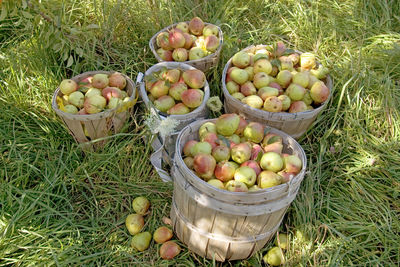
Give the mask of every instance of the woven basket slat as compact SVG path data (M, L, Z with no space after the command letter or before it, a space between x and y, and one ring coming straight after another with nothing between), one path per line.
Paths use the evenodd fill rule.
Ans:
M300 138L307 130L327 105L333 93L333 83L331 77L328 75L324 81L326 85L330 90L330 96L322 105L315 109L297 113L279 112L270 112L263 110L253 108L246 104L245 104L231 96L226 87L226 75L228 70L232 65L232 57L225 66L222 77L222 87L225 100L225 109L226 113L234 113L241 114L246 118L250 120L262 123L280 130L290 135L294 138ZM259 45L255 46L250 46L242 50L244 51L249 51L255 48L265 48L267 45ZM300 50L295 52L297 52L301 54Z
M218 28L219 34L218 38L219 36L220 41L217 50L213 53L203 58L195 60L187 60L189 61L181 62L190 65L204 72L206 72L211 68L217 65L218 63L223 44L223 33L221 29L216 25L214 25ZM173 28L179 23L175 23L175 24L169 26L156 33L150 40L149 42L149 46L151 50L156 58L158 62L166 62L157 54L156 49L157 51L156 37L162 32L168 32ZM209 23L205 23L204 22L205 26L211 24ZM189 23L189 21L186 22Z
M288 183L271 188L249 193L238 193L218 189L210 185L196 176L194 172L188 169L183 161L181 152L186 142L198 138L198 130L202 124L213 119L193 122L182 130L176 140L176 150L172 172L174 187L171 214L174 230L177 236L190 250L203 257L220 261L242 259L252 256L259 250L271 239L281 223L287 209L296 196L301 183L304 177L307 163L305 153L299 144L290 136L278 130L271 128L270 132L279 134L283 138L284 146L284 153L292 153L300 157L303 163L302 171Z

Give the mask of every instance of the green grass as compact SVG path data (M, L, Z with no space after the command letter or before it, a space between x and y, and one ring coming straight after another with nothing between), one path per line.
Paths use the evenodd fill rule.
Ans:
M117 70L128 74L132 79L156 62L148 46L149 39L160 29L177 21L188 20L195 15L222 26L225 41L219 66L208 74L212 95L221 95L220 83L223 65L238 50L252 44L269 43L281 40L300 50L314 52L322 63L329 67L334 81L334 98L300 142L308 155L308 171L297 197L288 211L280 230L290 234L290 245L286 254L287 266L398 266L400 262L400 114L400 1L333 1L191 1L187 0L165 1L58 1L43 1L35 1L4 1L0 27L0 266L92 265L195 266L261 266L263 254L271 247L271 242L251 259L220 264L202 258L185 249L177 258L170 262L160 260L157 254L158 244L139 254L129 247L130 237L124 226L125 217L131 212L131 202L134 197L145 194L152 202L151 214L146 217L146 230L153 231L162 224L161 218L169 215L173 186L161 182L149 163L150 146L142 140L149 134L143 124L143 105L138 104L125 132L115 135L102 151L84 154L74 141L51 108L52 93L62 79L89 70Z

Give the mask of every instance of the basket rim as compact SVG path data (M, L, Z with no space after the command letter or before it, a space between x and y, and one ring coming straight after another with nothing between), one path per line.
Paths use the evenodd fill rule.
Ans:
M179 67L187 68L187 70L198 69L194 67L183 62L164 61L155 64L145 71L143 79L140 83L139 87L141 94L141 96L145 103L148 108L152 107L148 104L151 102L147 95L144 78L145 79L146 75L150 75L151 73L155 72L158 67L165 67L169 69L173 69L177 68L181 70L183 69ZM208 100L210 96L210 90L209 85L207 79L206 80L203 88L204 94L202 104L190 112L186 114L180 115L170 115L164 112L160 111L154 107L158 114L159 115L165 118L170 117L174 119L186 119L189 114L191 115L198 113L204 109Z
M59 109L56 100L57 97L60 92L60 88L59 85L53 93L52 102L52 107L55 112L60 115L65 116L76 117L77 120L88 120L97 119L93 117L100 116L101 118L110 117L115 114L118 107L111 109L107 109L103 111L98 113L82 115L78 114L73 114L65 112ZM100 70L98 71L89 71L81 73L70 78L69 79L79 82L80 76L84 76L89 75L87 76L98 74L112 74L118 71L110 71ZM132 86L133 90L131 95L129 98L130 102L134 100L138 92L136 85L126 74L121 73L129 84Z
M237 105L247 108L249 111L260 112L260 111L271 116L268 120L274 120L274 116L280 116L285 115L293 119L295 119L302 115L313 115L317 114L325 108L327 104L333 96L333 82L329 74L327 75L326 80L327 80L326 85L330 90L330 93L327 100L321 105L316 109L293 113L285 112L271 112L261 109L257 109L250 106L240 101L232 96L228 91L226 87L226 76L228 69L232 66L232 62L233 56L232 56L225 65L222 75L222 79L221 80L224 97L228 99ZM246 51L252 48L257 47L261 47L265 48L269 45L251 45L239 51ZM300 54L305 53L295 49L295 52ZM322 65L318 61L317 64Z
M206 122L214 122L218 119L206 119L193 122L183 128L180 132L176 140L175 149L175 160L174 164L177 164L177 160L181 168L183 168L191 173L198 178L199 182L202 186L206 186L209 190L213 190L215 194L226 194L230 196L243 197L247 196L250 194L254 196L255 194L263 195L267 193L272 193L282 189L286 187L289 191L291 184L300 183L304 178L307 166L307 157L304 150L298 142L291 136L282 131L264 124L263 126L270 129L274 133L276 133L292 142L297 146L301 161L303 165L301 171L296 175L288 182L272 187L249 192L232 192L227 190L223 190L215 187L209 184L198 176L195 172L189 169L184 162L181 151L180 146L183 135L187 135L187 131L188 132L193 129L192 126L193 124L197 124L201 125ZM197 186L192 184L195 188L199 188ZM179 166L174 166L177 168Z
M193 60L189 60L181 62L179 63L193 64L201 62L206 61L209 59L213 58L216 56L221 52L223 44L223 33L220 27L217 25L210 23L204 22L205 25L213 25L217 27L219 32L219 37L218 35L219 41L219 45L216 51L205 57L199 59ZM154 55L159 62L178 62L176 61L165 61L157 54L155 46L156 42L156 38L160 33L165 32L174 27L180 22L169 25L158 32L154 35L153 35L149 42L149 46ZM182 21L188 23L190 22L188 21Z

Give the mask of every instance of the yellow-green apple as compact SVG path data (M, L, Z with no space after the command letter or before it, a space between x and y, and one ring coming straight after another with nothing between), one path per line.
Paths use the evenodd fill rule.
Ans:
M85 94L85 98L88 98L94 95L100 95L102 94L101 90L100 90L96 88L90 88Z
M247 67L250 63L250 56L247 52L241 51L240 51L233 56L232 60L232 64L237 67L239 68L243 68Z
M319 69L311 69L310 73L314 76L318 78L318 79L322 79L326 78L327 74L329 73L329 69L321 65L317 68Z
M254 68L251 66L249 66L244 69L248 74L248 79L249 81L253 81L254 75Z
M270 112L281 112L282 110L282 103L280 99L278 97L274 96L269 96L271 97L267 97L264 103L264 105L263 109Z
M244 70L239 68L235 68L230 72L229 76L233 81L240 85L244 84L247 80L248 82L248 73Z
M227 182L225 186L225 189L232 192L248 192L248 187L242 182L234 180L231 180Z
M263 72L267 74L270 74L272 70L272 66L269 60L264 58L260 58L262 59L259 59L254 63L253 70L255 74L261 72Z
M302 168L302 162L300 158L298 156L294 155L285 155L284 157L283 155L284 170L287 172L296 174L300 172Z
M165 95L158 98L158 99L154 101L154 105L158 110L162 112L166 112L175 105L175 101L174 100L171 96L167 95Z
M70 79L64 79L60 84L60 90L64 95L68 95L73 92L77 90L78 88L78 84L74 81Z
M131 214L127 216L125 222L126 227L131 235L134 235L138 233L143 229L144 225L144 219L142 215L138 214Z
M256 173L254 169L248 166L242 166L235 170L234 176L234 180L242 182L248 187L249 187L255 184L257 176L256 177Z
M309 78L309 83L307 87L307 89L311 89L314 84L318 82L320 82L320 80L316 77L314 75L310 75Z
M135 235L132 239L131 243L131 247L135 248L137 250L142 252L148 248L150 244L152 236L149 232L143 232Z
M186 84L184 83L178 82L173 84L172 84L169 90L168 94L174 98L175 100L179 101L183 100L181 98L182 93L188 89Z
M288 87L286 91L286 93L290 98L293 101L298 101L302 99L303 98L306 91L305 92L305 88L297 84L293 83L291 83Z
M198 142L194 144L190 151L190 152L193 157L199 154L211 154L212 150L212 147L210 143L206 142Z
M272 171L267 170L263 170L258 176L257 179L257 183L259 187L263 189L273 187L278 185L281 184L281 176Z
M273 247L264 255L263 259L264 263L269 265L270 266L279 266L285 263L285 259L283 253L279 247Z
M132 207L134 211L138 214L144 215L148 213L147 212L150 206L150 202L147 198L143 196L141 196L134 198L134 200L132 202Z
M156 99L164 95L167 95L168 93L169 88L170 88L169 84L167 84L167 82L163 80L158 80L158 81L154 83L150 90L151 95Z
M276 88L267 86L259 89L257 93L260 98L261 96L261 98L264 102L266 98L272 96L278 96L279 94L279 90Z
M186 114L190 112L190 109L182 103L178 103L167 111L168 114L171 115L182 115Z
M258 89L268 86L268 85L271 81L270 76L263 72L259 72L254 75L253 82L254 86Z
M244 98L246 97L241 93L239 92L235 92L237 93L233 93L232 96L233 97L238 100L240 101Z
M189 30L192 34L197 35L201 35L203 33L204 23L199 17L194 17L189 23Z
M230 81L226 83L226 87L229 93L232 94L233 94L240 91L240 87L237 83L232 80L233 81Z
M290 71L286 70L282 70L277 74L276 79L277 83L284 88L286 88L290 85L292 78L292 73Z
M176 28L180 30L185 33L188 33L189 31L189 27L188 23L184 22L179 22L176 26Z
M293 53L289 55L288 54L288 58L293 62L293 66L297 65L300 59L300 55L296 53Z
M69 103L77 107L78 108L82 108L83 106L84 101L84 97L83 93L79 91L75 91L70 94L68 99Z
M100 89L102 89L108 86L109 82L109 79L107 74L95 74L93 77L92 83L93 87Z
M267 170L275 172L282 170L283 166L283 160L280 154L279 154L275 152L266 152L268 153L264 153L260 161L260 165L263 170Z
M233 146L231 150L231 156L234 161L239 164L241 164L250 159L251 157L251 147L249 143L241 143Z
M89 114L92 114L100 112L105 108L107 100L102 96L96 95L94 95L90 97L85 99L84 104L85 111Z
M287 111L290 107L291 103L291 99L286 95L281 95L277 97L279 98L278 99L282 102L282 111Z
M317 82L311 87L310 92L311 97L314 101L315 103L319 104L324 102L328 99L330 92L329 88L321 81L319 82Z
M191 69L193 70L185 70L182 75L182 77L185 83L190 87L194 89L198 89L204 87L204 86L206 79L205 75L202 71L195 69Z
M217 27L218 26L212 25L214 24L210 24L206 25L203 29L203 36L206 37L211 35L218 36L219 31Z
M221 180L215 179L210 179L207 183L219 189L224 190L225 190L225 188L223 182L219 181Z
M175 61L179 62L183 62L187 60L188 58L188 53L186 49L184 48L175 48L172 53L172 57L174 60Z
M308 72L298 72L292 76L292 82L301 86L305 88L308 86L309 82L309 76L310 76Z
M310 90L306 89L306 91L302 99L300 100L302 101L308 106L312 104L313 100L310 93Z
M224 161L229 160L230 158L230 148L226 146L222 145L221 145L214 147L212 151L212 155L218 163Z
M122 99L114 97L110 97L112 98L108 101L107 108L109 109L113 109L118 107L122 105L123 103Z
M216 166L216 162L214 158L210 154L206 154L200 153L201 154L197 154L194 158L194 169L197 175L201 178L205 179L206 181L212 178L214 174L214 171Z
M254 184L254 185L248 188L248 192L254 192L262 189L260 187L259 188L257 184Z
M217 133L217 131L215 123L209 121L202 124L199 129L199 134L200 138L205 134L210 132L213 133Z
M76 106L69 104L67 105L65 105L64 108L64 112L72 114L77 114L78 112L78 110Z
M255 172L256 176L258 176L258 174L262 171L258 163L254 160L249 160L245 162L240 165L240 167L244 167L245 166L252 168Z
M195 60L200 59L206 56L206 55L203 49L199 47L192 47L189 52L189 60Z
M217 133L221 134L225 136L229 136L235 133L235 132L238 128L240 121L240 117L236 114L230 113L232 114L224 114L219 117L216 121L215 123L216 125Z
M250 122L246 127L243 134L246 139L254 143L259 143L263 140L264 134L264 126L261 124L257 122Z
M280 62L279 69L280 71L284 70L293 71L293 63L291 59L286 56L282 56L279 58Z
M241 143L240 142L240 137L236 134L231 135L226 137L230 142L231 140L231 145L232 147L232 143L237 144Z

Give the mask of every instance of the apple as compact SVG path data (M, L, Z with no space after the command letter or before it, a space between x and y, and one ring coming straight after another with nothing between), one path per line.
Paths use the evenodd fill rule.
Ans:
M248 74L245 70L238 68L234 68L230 73L230 78L235 82L240 85L244 84L247 80L248 82Z
M182 33L176 30L173 30L169 32L169 45L173 48L177 49L178 48L183 48L185 44L186 40Z
M305 88L297 84L293 83L291 84L290 84L286 91L286 93L290 98L293 101L297 101L301 100L304 96L306 91L305 92Z
M167 95L170 86L168 85L166 81L162 80L158 80L158 81L154 83L150 90L151 95L156 99L164 95Z
M229 161L220 161L216 166L214 172L215 177L219 180L225 183L226 182L233 179L236 169L236 165Z
M217 134L212 132L209 132L204 134L200 137L200 141L203 142L209 142L213 149L214 148L220 143L220 139L219 141Z
M250 57L248 53L243 51L240 51L233 56L232 60L232 64L237 67L239 68L243 68L247 67L250 63Z
M210 35L205 38L205 47L208 51L213 52L215 52L219 46L219 39L214 35Z
M204 22L198 17L194 17L189 23L189 30L192 34L197 35L201 35L203 32L204 26Z
M186 49L184 48L175 48L172 53L172 57L174 60L175 61L179 62L183 62L187 60L188 58L188 53Z
M70 94L68 99L69 103L77 107L78 108L82 108L83 106L84 100L84 96L82 92L78 91L75 91Z
M244 69L248 74L248 79L249 81L253 81L254 75L254 68L251 66L249 66Z
M272 66L269 60L264 58L260 58L262 59L259 59L254 63L253 70L255 74L261 72L263 72L267 74L270 74L272 70Z
M185 39L185 43L183 48L188 49L186 50L191 50L189 49L193 46L194 40L191 35L187 33L183 33L183 35Z
M143 232L135 235L132 239L131 243L131 247L132 247L141 252L145 250L149 247L152 236L149 232Z
M153 239L157 244L161 244L169 240L173 237L173 233L172 230L165 226L161 226L154 231L153 235Z
M69 104L67 105L65 105L64 108L64 112L72 114L77 114L78 112L78 110L76 106Z
M196 108L200 106L203 101L203 98L204 94L201 90L197 89L187 89L189 90L185 90L181 93L181 97L182 101L187 107L192 108Z
M194 158L192 157L185 157L183 160L187 167L192 170L194 169Z
M131 235L134 235L138 233L143 229L144 225L144 219L142 215L138 214L131 214L129 215L128 215L125 221L125 223L126 227Z
M192 69L190 70L185 70L182 75L182 77L185 83L190 87L194 89L198 89L204 87L206 80L205 74L201 71L196 69Z
M212 147L210 143L208 142L198 142L194 144L190 151L190 153L193 157L199 154L211 154L212 150Z
M268 153L264 153L260 161L260 165L263 170L267 170L275 172L282 170L284 164L281 155L275 152L266 152Z
M93 95L93 96L86 98L84 102L84 106L86 113L91 114L97 113L102 111L105 108L107 100L102 96L97 95Z
M108 102L112 97L121 98L121 90L119 88L115 87L107 87L102 90L102 96L107 99Z
M262 100L265 101L267 97L274 96L278 96L279 94L279 90L276 88L271 87L267 86L268 87L263 87L258 90L258 96L261 97Z
M225 190L225 188L223 182L219 181L221 180L215 179L210 179L207 183L219 189L224 190Z
M279 72L276 77L277 83L284 88L287 88L291 82L292 78L292 73L290 71L286 70L283 70Z
M199 47L192 47L189 52L189 60L195 60L200 59L206 56L206 55L203 49Z
M199 134L200 138L205 134L210 132L213 133L217 133L217 131L215 123L209 121L202 124L199 129Z
M264 107L263 109L270 112L281 112L282 110L282 103L280 99L278 97L274 96L269 96L271 97L267 97L264 103Z
M160 49L156 49L158 50L156 51L160 58L165 61L171 61L173 60L172 55L172 51L163 49L164 48L158 48Z
M248 166L242 166L235 170L234 177L235 181L243 182L247 187L249 187L255 184L256 180L256 173L254 169Z
M311 53L302 53L300 56L300 65L303 69L307 69L309 70L313 69L316 65L316 62L315 55Z
M226 161L230 159L230 148L226 146L220 145L218 145L212 149L212 155L215 159L217 163L224 161Z
M77 90L78 88L78 84L74 81L70 79L64 79L60 84L60 90L64 95L68 95L73 92Z
M300 172L302 168L302 162L300 158L298 156L294 155L289 155L283 157L284 170L287 172L296 174Z
M157 46L160 47L165 50L170 50L172 49L169 43L169 33L165 32L161 32L163 33L158 34L156 38Z
M107 74L95 74L93 77L92 83L93 87L100 89L102 89L108 86L109 84L109 79Z
M232 96L233 97L238 100L240 101L244 98L246 97L241 93L239 92L235 92L237 93L233 93Z
M124 76L120 73L116 72L114 73L113 73L108 77L109 81L109 86L112 87L116 87L122 90L123 89L126 87L126 80Z
M171 115L182 115L186 114L190 112L189 108L182 103L178 103L167 111L168 114Z
M319 82L317 82L311 87L310 92L311 97L317 105L318 104L325 102L328 98L330 94L330 91L328 87L321 81Z
M244 137L248 140L254 143L259 143L263 140L264 134L264 126L261 124L257 122L250 122L246 127L244 130Z
M225 189L232 192L248 192L248 187L242 182L234 180L231 180L227 182L225 186Z
M223 114L217 119L215 123L216 125L217 133L221 134L225 136L229 136L235 133L235 132L238 128L240 120L240 117L236 114Z
M308 72L298 72L292 76L292 82L301 86L305 88L308 86L309 80L309 76Z
M181 101L182 100L181 97L182 93L188 89L186 84L184 83L177 82L177 83L172 84L170 88L168 93L173 99L177 101Z
M164 243L163 243L160 248L160 257L165 260L170 260L172 259L179 254L181 249L180 246L173 241L168 241Z
M175 101L174 100L171 96L167 95L165 95L158 98L158 99L154 101L154 105L158 110L162 112L166 112L175 105Z
M250 147L249 143L241 143L233 146L231 150L231 156L233 160L239 164L241 164L250 159L251 157L251 145Z
M193 156L191 152L192 147L197 143L199 142L195 140L190 140L186 142L183 148L183 151L184 155L188 157Z
M286 95L282 95L278 96L278 98L281 102L282 104L282 111L286 111L290 108L291 102L291 98Z
M181 22L176 25L176 29L177 29L181 30L184 33L188 33L189 31L189 27L188 23L185 22Z
M295 113L307 111L308 109L307 105L302 101L295 101L293 102L292 102L289 109L289 113Z
M202 178L206 180L206 181L211 179L212 178L214 174L214 170L216 166L216 162L214 158L211 155L207 154L199 153L201 154L197 154L194 158L194 169L197 175ZM203 142L207 144L209 143L205 142Z
M258 89L268 86L268 85L271 81L270 76L263 72L259 72L254 75L253 82L254 86Z
M233 94L240 91L240 87L237 83L233 81L230 81L226 83L226 87L229 93L232 94Z
M245 162L240 165L240 167L244 167L245 166L252 168L255 172L256 176L258 176L258 174L262 171L258 163L254 160L249 160Z
M203 36L206 37L211 35L218 36L219 31L217 26L216 26L212 24L210 24L206 25L203 29Z
M272 171L267 170L264 170L258 175L257 179L257 183L259 187L263 189L273 187L281 184L281 176L280 176L276 173Z

